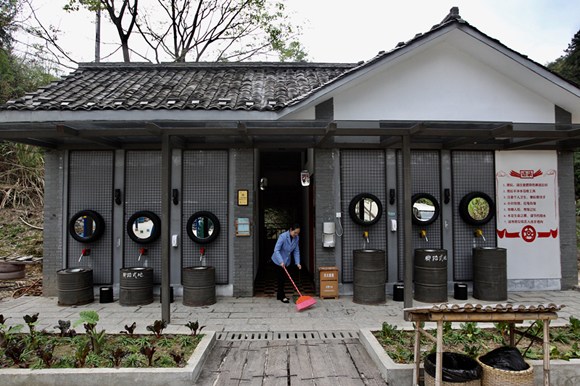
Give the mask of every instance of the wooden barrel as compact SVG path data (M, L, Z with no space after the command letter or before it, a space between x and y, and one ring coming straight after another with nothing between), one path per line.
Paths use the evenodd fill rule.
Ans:
M119 303L124 306L132 306L149 304L153 302L153 268L147 267L136 267L132 268L121 268Z
M353 257L354 278L353 293L353 302L361 304L380 304L386 302L386 293L385 289L386 277L386 259L384 250L353 250Z
M75 268L70 268L57 271L58 304L63 306L80 305L91 303L94 301L93 278L93 269Z
M183 304L187 306L202 306L211 305L216 303L215 272L215 267L207 267L199 266L197 267L188 267L184 268L182 273L183 295Z
M473 297L481 300L498 301L502 301L507 300L507 257L505 248L487 247L473 248Z
M414 299L418 301L430 303L447 302L448 295L447 292L447 251L444 249L416 249L414 256Z

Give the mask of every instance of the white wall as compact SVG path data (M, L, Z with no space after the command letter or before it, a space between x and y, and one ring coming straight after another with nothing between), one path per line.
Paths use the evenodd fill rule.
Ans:
M470 56L444 42L417 53L410 53L408 57L391 64L386 64L381 72L359 84L334 95L335 105L335 120L361 119L418 120L453 120L535 122L549 123L554 121L554 105L549 101Z

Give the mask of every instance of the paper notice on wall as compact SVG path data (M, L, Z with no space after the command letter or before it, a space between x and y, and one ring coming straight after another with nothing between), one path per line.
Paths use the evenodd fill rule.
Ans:
M497 151L496 156L496 198L497 234L498 246L507 249L508 260L507 271L509 279L527 279L560 278L560 254L558 200L557 152L553 151Z

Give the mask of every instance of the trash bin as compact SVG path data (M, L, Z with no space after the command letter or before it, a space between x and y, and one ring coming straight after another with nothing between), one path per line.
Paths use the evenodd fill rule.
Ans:
M153 302L153 277L154 275L153 268L147 267L134 267L132 268L125 268L121 269L120 285L119 304L123 306L129 306L146 305Z
M477 299L489 301L503 301L507 300L507 257L505 248L487 247L473 248L473 297Z
M482 369L481 365L475 360L464 354L448 352L443 352L442 375L442 385L462 385L477 386L481 385ZM427 386L435 385L436 369L436 353L431 353L424 359L425 380L424 384Z
M496 349L476 359L482 368L482 384L489 386L502 386L507 385L530 386L534 386L534 377L533 366L526 362L518 349L514 347L504 346Z

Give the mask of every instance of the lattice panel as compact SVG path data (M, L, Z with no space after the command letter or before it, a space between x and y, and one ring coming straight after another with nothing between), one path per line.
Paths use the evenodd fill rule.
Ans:
M161 188L161 151L127 151L125 162L125 186L124 197L125 201L124 230L124 255L123 268L148 266L154 269L154 284L161 284L161 237L151 243L141 244L134 242L127 234L127 223L129 219L135 212L147 210L153 212L160 218L162 217ZM142 247L147 249L147 254L139 259L139 251Z
M202 150L183 151L182 224L182 267L206 265L216 267L216 284L228 284L228 278L228 152L219 150L206 151ZM186 231L187 221L197 211L208 211L214 214L219 220L221 229L218 238L209 244L200 245L191 240ZM200 247L205 248L205 261L200 262ZM252 260L253 256L247 256L249 264Z
M341 170L341 208L343 215L342 220L344 228L342 239L342 273L343 283L353 282L353 251L357 249L381 249L386 250L386 215L384 211L386 207L385 152L381 150L341 150L340 156ZM350 201L359 193L369 193L375 195L381 202L383 206L383 212L379 222L369 227L364 227L353 222L349 214ZM366 243L362 235L365 230L369 230L370 243Z
M455 151L451 153L452 165L452 188L453 219L454 263L453 271L455 280L460 281L472 280L472 250L474 246L496 247L496 239L495 235L496 223L495 218L487 224L479 227L483 231L486 241L479 238L474 238L474 232L477 227L467 224L461 219L458 208L461 199L467 194L476 190L487 194L495 201L495 168L493 152L471 151Z
M72 238L67 230L66 236L67 244L67 268L81 267L93 269L93 280L95 284L112 284L112 243L113 178L114 156L113 151L71 151L69 158L68 198L68 215L67 224L76 213L82 210L94 210L103 217L105 224L105 232L99 240L91 243L81 243ZM81 251L86 248L90 249L90 255L79 260Z
M411 152L411 162L412 190L411 195L419 193L426 193L432 195L442 206L440 182L441 181L440 168L440 155L439 151L422 151L419 150ZM413 250L417 248L441 248L442 244L441 229L441 214L436 221L426 226L421 226L412 224L412 246ZM403 188L403 171L402 154L399 150L397 153L397 191L402 192L398 196L397 204L398 210L398 242L399 246L398 253L398 280L402 281L404 277L404 255L403 246L404 242L403 221L403 210L404 200L402 196ZM427 241L419 236L421 229L427 230Z

